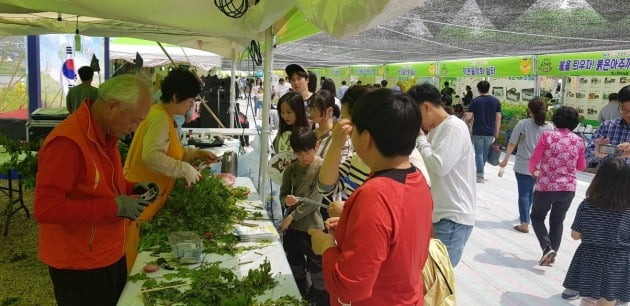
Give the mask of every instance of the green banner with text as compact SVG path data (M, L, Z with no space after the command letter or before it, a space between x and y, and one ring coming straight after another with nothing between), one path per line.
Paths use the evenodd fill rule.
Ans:
M348 66L343 66L341 67L330 67L325 69L325 75L328 77L349 77L350 75L350 67Z
M614 51L592 52L577 53L555 54L539 55L537 58L537 75L558 76L626 76L630 75L630 50L624 51Z
M393 77L404 78L408 77L429 76L435 76L437 71L437 66L436 62L412 62L408 63L402 63L388 64L384 65L384 77Z
M443 61L439 62L439 76L444 77L497 77L526 76L533 75L534 62L533 57L528 56L524 57L489 58L464 60Z
M383 74L383 66L381 65L357 65L353 66L350 66L350 74L353 76L382 76Z

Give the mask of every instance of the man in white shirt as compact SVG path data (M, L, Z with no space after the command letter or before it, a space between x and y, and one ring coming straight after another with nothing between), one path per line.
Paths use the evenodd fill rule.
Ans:
M287 82L285 82L284 78L279 78L277 90L276 91L279 99L281 97L289 91L291 87L290 86Z
M442 107L441 94L435 86L427 84L413 86L407 93L417 102L421 114L422 130L417 141L418 149L423 158L432 182L432 193L434 204L433 219L433 237L441 240L446 245L452 265L456 266L460 260L466 243L472 230L475 220L475 182L476 181L474 151L467 126L461 119L447 113ZM428 137L423 132L428 131Z
M345 80L344 79L341 83L341 85L338 90L337 94L337 98L341 99L339 100L343 99L343 96L348 89L349 88Z

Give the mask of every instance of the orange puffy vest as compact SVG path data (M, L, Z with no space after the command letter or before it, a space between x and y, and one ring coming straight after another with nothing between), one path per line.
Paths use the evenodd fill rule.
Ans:
M43 262L52 267L60 269L87 270L109 266L119 260L124 254L124 243L127 220L122 218L112 218L111 222L88 224L40 224L39 233L39 257ZM117 148L108 148L113 154L107 155L105 149L98 141L89 108L90 103L82 103L78 110L61 123L46 137L40 152L48 155L56 152L46 152L46 146L57 137L64 137L70 139L78 145L83 156L85 172L77 181L74 189L67 197L76 200L88 200L110 198L113 204L115 196L126 193L126 182L122 173L122 166L120 154ZM69 160L68 162L78 162Z

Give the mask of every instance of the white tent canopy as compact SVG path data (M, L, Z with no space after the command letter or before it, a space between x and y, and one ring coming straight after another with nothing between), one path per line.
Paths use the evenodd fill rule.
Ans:
M225 57L234 57L233 47L238 53L252 40L264 40L264 31L273 26L280 43L299 39L316 33L322 30L336 37L341 37L355 34L406 12L424 1L412 0L339 0L335 1L317 0L261 0L250 8L242 18L229 18L214 5L214 1L204 0L163 0L159 1L143 0L118 0L104 1L82 0L0 0L0 35L28 35L58 33L74 33L77 23L81 34L92 36L131 37L162 42L214 52Z
M152 42L140 40L122 38L112 38L110 45L110 59L121 59L126 61L132 63L136 57L136 52L139 53L143 60L143 66L147 67L166 66L171 65L170 61L162 49L158 46L156 42ZM210 52L194 49L169 45L164 45L166 51L175 63L181 63L190 65L198 68L202 71L207 71L215 67L220 67L222 58L218 55Z
M91 0L0 0L0 35L29 35L59 33L73 33L77 29L86 36L130 37L162 42L209 51L235 60L250 40L264 40L265 74L270 75L273 59L273 40L280 44L300 39L324 31L336 37L344 37L359 33L406 12L426 0L251 0L255 4L240 18L230 18L217 8L214 1L206 0L132 0L95 1ZM269 121L263 120L260 165L265 170L268 156ZM270 78L265 78L264 90L263 117L269 116L270 98ZM259 175L259 190L264 200L266 192L266 173L263 169ZM229 111L233 115L233 105ZM240 0L234 0L237 6Z

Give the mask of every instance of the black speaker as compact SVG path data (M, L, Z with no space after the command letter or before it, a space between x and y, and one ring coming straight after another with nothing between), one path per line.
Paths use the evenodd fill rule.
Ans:
M207 104L214 113L220 120L225 127L229 127L229 87L231 83L231 78L220 79L215 76L210 76L203 79L205 85L202 91L202 94ZM203 105L200 108L199 127L204 128L216 128L220 126L212 116Z

